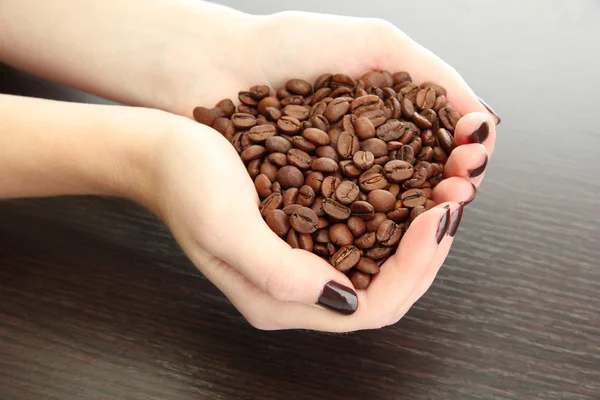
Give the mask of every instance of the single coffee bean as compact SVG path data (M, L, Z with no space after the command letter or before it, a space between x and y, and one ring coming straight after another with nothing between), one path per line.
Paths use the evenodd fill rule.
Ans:
M284 191L282 196L283 202L283 206L284 208L288 206L296 204L299 190L298 188L293 187Z
M436 96L444 96L447 94L446 89L442 86L433 82L429 81L423 83L419 86L422 88L429 88L433 89Z
M354 243L355 246L361 249L368 249L374 246L376 242L376 236L375 232L369 232L364 234L355 240Z
M329 227L329 222L326 218L320 217L319 216L318 225L318 229L323 229Z
M404 98L401 103L401 115L406 119L411 119L415 111L413 103L407 98Z
M350 230L354 237L358 237L362 235L366 232L366 225L364 221L360 218L355 216L351 216L348 220L346 224L347 224L349 230Z
M340 156L345 159L350 159L358 150L359 146L359 142L357 137L348 132L344 131L340 135L337 141L337 149Z
M287 216L289 216L293 215L294 212L304 206L302 206L298 204L289 204L291 205L284 206L282 210Z
M312 97L312 104L316 104L322 102L322 100L330 96L331 92L332 92L331 88L321 88L316 91Z
M338 246L344 246L353 244L354 240L354 236L346 224L339 223L334 225L329 228L329 235L331 242Z
M316 91L324 87L330 87L332 78L333 75L330 73L326 73L321 75L315 80L313 87L314 87L314 91Z
M380 98L375 95L367 95L356 98L351 102L350 109L352 113L358 116L367 111L376 110L380 108Z
M281 193L273 193L262 201L259 207L259 210L264 219L267 215L271 212L276 209L280 208L282 204L282 197Z
M249 91L242 91L238 93L238 98L241 103L248 106L252 107L256 107L258 106L258 102L252 95Z
M307 233L303 233L298 235L299 241L299 248L306 251L311 252L313 252L314 248L314 242L311 234Z
M249 131L248 135L251 141L259 143L264 142L269 138L275 136L276 132L276 128L270 125L259 125L251 128Z
M294 147L305 152L313 152L316 150L316 146L301 136L294 136L291 138L291 142L293 146Z
M399 182L403 182L409 179L413 176L414 172L413 166L409 162L405 161L397 160L392 160L385 164L383 170L384 174L389 181L397 183Z
M312 85L308 82L304 80L300 79L290 79L286 84L285 88L291 93L304 96L310 95L312 92Z
M329 146L321 146L316 149L316 155L319 157L324 157L329 158L335 161L335 162L339 162L339 156L337 152L333 147Z
M281 186L279 182L274 182L271 187L271 191L275 193L275 192L280 193L282 192Z
M256 117L250 114L240 113L236 113L232 115L231 120L235 127L239 129L248 129L256 125Z
M376 158L388 155L388 151L386 142L378 138L371 138L363 141L360 145L360 150L371 152L375 158Z
M435 103L436 97L436 93L434 89L430 87L425 87L418 91L416 98L416 106L421 110L427 109L431 109Z
M272 107L276 109L280 109L281 105L279 99L275 96L270 96L263 98L258 104L258 109L260 113L266 116L267 116L267 109L268 107Z
M401 116L401 104L397 97L389 97L385 102L385 108L389 109L390 111L390 115L388 119L399 119ZM392 88L390 90L393 92Z
M374 163L375 158L372 152L360 150L354 154L353 159L354 165L358 168L362 170L366 170L372 167Z
M380 157L375 159L374 162L375 165L383 167L384 165L388 163L391 159L389 156L383 156L385 157Z
M417 158L418 161L425 161L429 162L433 160L434 155L434 151L432 147L428 146L422 148Z
M329 259L329 251L327 247L327 246L328 245L316 243L318 244L314 244L313 251L315 254L327 260Z
M429 182L433 188L434 187L438 185L444 178L443 174L439 173L441 174L434 175L429 181Z
M398 140L402 137L406 129L406 127L401 121L394 119L389 120L377 128L376 133L378 138L386 142Z
M351 204L350 208L351 210L351 214L356 217L360 218L365 221L368 221L374 218L375 214L374 208L371 204L366 201L358 200Z
M401 161L403 161L410 164L414 163L415 160L414 151L413 147L409 145L404 145L398 151L396 158L396 160Z
M402 236L403 232L402 226L397 224L390 220L385 220L378 228L376 234L376 238L378 242L387 247L395 246L400 240Z
M348 219L350 216L351 212L350 208L336 201L331 198L324 198L322 202L322 206L325 213L329 216L335 220L342 221Z
M254 117L258 117L259 113L257 108L248 106L244 104L240 104L237 108L237 113L246 114L248 114L254 116Z
M314 211L310 208L306 207L300 207L291 215L290 219L290 223L292 228L299 233L312 233L316 231L318 223L318 217Z
M374 208L375 212L380 213L385 213L389 212L393 210L396 202L396 198L393 194L386 190L377 189L369 192L367 200Z
M235 112L235 106L231 99L227 98L218 102L215 107L221 109L225 115L226 118L230 118Z
M445 95L441 95L437 97L433 106L433 110L437 113L439 113L439 109L440 110L448 105Z
M267 197L272 193L271 189L272 183L266 175L262 174L261 174L256 177L255 182L254 180L256 190L260 198L263 199Z
M256 179L256 178L260 173L261 162L262 162L259 158L255 160L251 161L248 165L247 169L249 174L252 179Z
M431 129L428 129L421 132L422 145L427 146L433 147L437 145L437 141L435 135Z
M317 195L321 192L321 188L324 178L323 174L321 172L313 171L312 170L305 178L305 184L311 187L316 195Z
M312 162L312 168L314 171L318 171L326 173L332 173L338 170L339 168L337 162L331 159L332 158L321 157Z
M356 119L354 124L354 128L356 135L362 140L370 139L375 137L376 131L374 126L370 119L364 117L360 117Z
M366 226L367 232L376 232L379 227L384 221L388 220L386 215L383 213L376 213L373 219L366 221Z
M393 250L392 247L387 247L375 246L365 251L365 256L373 260L378 260L386 258L391 254Z
M330 233L330 229L318 229L314 235L314 241L318 243L325 244L329 243L331 242Z
M343 86L345 86L349 88L352 88L356 86L356 80L353 78L347 75L338 73L332 76L330 86L335 89L336 88Z
M409 222L412 223L417 217L425 212L426 212L426 210L424 206L420 206L416 207L411 210Z
M425 204L424 206L426 211L427 211L433 208L437 205L435 201L431 200L428 199Z
M292 148L292 144L286 139L282 137L278 136L272 136L267 138L265 142L265 146L267 150L272 153L275 152L282 153L286 153Z
M386 214L387 218L395 222L395 223L399 223L404 222L408 218L410 213L410 209L401 207L397 208L396 208L392 211Z
M263 162L260 166L259 172L266 175L271 181L272 182L276 181L277 177L278 169L276 166L271 163L266 161L267 162Z
M286 242L294 249L296 249L300 248L299 238L298 233L297 233L292 229L290 229L287 234L286 238Z
M195 107L193 111L193 116L196 121L200 123L208 126L212 126L217 118L225 117L225 112L220 108L216 107L211 109L204 107Z
M305 103L305 99L303 96L299 95L292 95L285 98L281 99L280 103L283 108L284 108L289 105L300 106L304 104Z
M345 205L349 205L353 203L358 197L360 190L358 186L353 182L348 180L344 180L335 190L335 199L340 203Z
M387 86L387 82L386 78L383 73L375 71L370 71L365 74L360 78L364 83L366 88L375 87L383 88Z
M235 134L235 128L233 124L229 119L222 117L215 119L212 127L219 132L230 142Z
M326 198L331 198L334 194L337 188L341 183L341 180L338 178L333 176L329 176L325 178L324 178L323 182L321 186L321 191L322 195Z
M384 110L382 109L375 109L377 110L372 110L364 112L359 116L364 117L370 120L374 127L375 129L384 123L385 123L388 118Z
M355 129L354 128L354 124L357 119L357 116L353 114L346 114L342 119L342 130L351 133L352 135L356 135Z
M408 72L402 71L403 72L398 72L393 74L393 85L395 86L401 83L406 82L412 82L412 78Z
M276 179L281 185L284 190L294 187L299 188L304 184L304 176L300 170L296 166L292 165L287 165L278 170L276 175Z
M342 130L339 126L333 126L328 132L328 134L330 138L330 145L335 148L337 148L337 144L339 137L343 131Z
M344 160L339 163L340 169L342 172L344 176L351 178L355 178L361 175L363 171L358 168L354 165L353 161L349 160Z
M306 152L299 149L293 148L288 151L287 155L288 163L300 169L306 170L310 168L312 163L311 156Z
M420 115L426 119L430 123L421 122L419 126L422 129L430 129L434 132L435 132L439 129L440 125L438 117L435 111L431 109L427 109L420 112ZM414 122L417 123L416 119Z
M260 100L270 95L270 90L269 86L265 85L256 85L252 87L251 87L249 91L250 95L256 100Z
M399 140L401 143L405 144L409 144L414 140L415 136L415 131L411 130L412 129L407 129L403 135Z
M273 107L267 107L266 110L265 115L274 121L280 121L278 120L282 118L282 113L280 109Z
M367 192L378 189L386 189L389 185L389 183L385 177L380 173L370 173L366 172L359 177L359 183L360 187L363 191Z
M330 138L326 132L316 128L309 128L305 129L302 135L303 137L312 143L317 146L324 146L330 144Z
M299 190L297 198L297 203L305 207L310 207L314 202L316 197L315 194L314 190L309 186L307 185L303 185Z
M301 123L297 118L288 116L283 116L277 120L277 127L283 132L289 134L293 134L297 133L301 129L302 125Z
M433 161L437 163L441 163L444 164L447 162L448 158L448 154L440 147L437 146L433 148Z
M407 85L400 90L400 94L402 94L403 98L403 99L407 99L411 101L413 104L415 103L417 94L420 89L419 88L416 84L412 83Z
M424 116L420 114L417 112L415 112L412 117L413 122L421 129L428 129L432 127L432 123Z
M352 245L348 245L340 248L331 258L331 264L337 269L342 272L348 271L357 264L361 257L362 251L356 247Z
M283 115L295 118L300 121L303 121L308 119L309 111L304 107L301 105L291 104L284 107L283 111Z
M447 106L439 110L439 118L443 125L448 131L453 132L456 125L461 117L459 113L451 106Z
M419 188L424 184L427 179L427 170L424 168L422 168L415 171L412 177L412 178L404 182L402 186L404 190L407 190L415 188Z
M322 205L323 198L321 197L317 197L311 208L317 215L319 218L327 216L323 210Z
M449 155L456 146L454 138L446 129L441 128L437 131L436 136L439 144L442 149Z
M316 115L311 118L310 121L313 127L327 132L330 128L330 124L328 120L322 115Z
M335 122L341 119L345 113L349 110L350 104L344 96L336 98L328 104L323 114L328 120L331 123Z
M258 145L254 145L250 146L241 153L241 157L244 162L249 162L253 160L261 158L266 152L266 151L265 147Z
M371 276L370 275L365 273L358 270L355 270L350 273L349 278L353 286L356 290L362 290L367 289L369 285L371 280Z
M281 210L277 209L267 214L265 219L267 224L271 230L279 236L282 237L286 235L290 229L290 225L288 216Z
M355 267L357 270L367 274L375 275L375 274L379 273L380 269L379 265L374 261L370 259L365 257L361 257L361 258Z

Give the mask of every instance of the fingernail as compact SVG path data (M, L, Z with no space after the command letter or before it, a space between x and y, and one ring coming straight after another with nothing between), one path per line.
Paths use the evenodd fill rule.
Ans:
M436 240L437 238L437 243L439 244L448 230L450 217L450 209L449 205L448 205L444 207L446 210L443 217L441 218L437 233Z
M471 178L475 178L481 175L485 170L487 166L488 162L488 156L486 155L485 159L482 165L479 167L473 170L469 171L469 175Z
M464 203L459 203L459 208L452 214L452 218L450 224L447 234L451 237L454 237L459 227L462 218L464 207Z
M471 203L476 198L478 193L478 189L476 185L472 183L471 183L473 190L473 194L470 200L467 201L462 203L463 205L464 206L465 206Z
M345 315L350 315L354 313L358 306L358 299L356 293L351 289L334 281L329 281L324 287L317 304L318 304L332 311Z
M472 143L482 143L488 138L489 134L489 125L487 121L483 121L481 125L468 137L469 142Z
M497 120L496 125L498 125L501 123L501 119L499 116L482 98L478 97L478 99L482 105L486 108L488 112L494 116Z

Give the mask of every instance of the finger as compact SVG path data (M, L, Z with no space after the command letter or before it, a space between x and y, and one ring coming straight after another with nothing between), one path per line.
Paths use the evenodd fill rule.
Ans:
M475 183L479 183L482 179L488 163L488 155L485 146L481 144L467 144L457 147L452 151L444 168L444 175L447 177L461 177L470 180Z
M454 137L457 146L473 143L481 143L486 147L488 155L491 157L495 148L496 134L496 124L492 122L487 114L478 112L474 112L463 116L458 122L455 128Z
M401 241L396 253L382 265L379 274L375 276L367 290L367 296L365 309L374 325L381 324L385 325L397 322L395 318L397 310L409 297L419 283L421 278L431 263L448 228L450 216L449 204L442 204L417 217L411 224Z
M451 177L443 180L437 185L434 188L432 194L432 200L439 204L450 202L464 203L468 204L476 197L477 191L477 187L465 178L457 177Z

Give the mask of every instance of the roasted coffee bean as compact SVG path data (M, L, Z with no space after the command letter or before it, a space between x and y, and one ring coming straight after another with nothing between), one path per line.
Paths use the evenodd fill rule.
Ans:
M306 175L305 180L305 184L311 187L317 196L321 191L321 187L324 179L323 173L315 171L313 171Z
M267 106L265 115L274 121L280 121L278 120L282 118L282 113L280 109L273 107L268 107ZM289 121L285 122L283 122L284 126L285 127L289 129L293 129L292 128ZM281 128L278 124L277 126L281 129Z
M421 110L427 109L431 109L435 103L436 97L436 93L434 89L428 86L418 91L416 98L416 106Z
M427 146L422 148L417 158L418 161L425 161L429 162L433 160L434 152L433 148L429 146Z
M451 106L447 106L439 110L439 118L444 127L450 132L454 132L454 129L461 117L459 113Z
M337 148L337 145L339 137L343 131L340 127L336 126L337 127L332 127L328 132L328 134L330 138L330 145L335 148Z
M232 115L231 120L235 127L239 129L248 129L256 125L256 117L250 114L240 113L236 113Z
M237 113L245 114L249 114L255 117L259 116L259 112L257 108L243 104L239 104L237 108Z
M366 88L376 87L383 88L387 86L387 80L383 73L375 71L371 71L364 74L360 79L363 81Z
M334 225L329 228L329 235L331 242L338 246L345 246L353 244L354 240L354 236L346 224L340 223Z
M330 97L333 98L343 97L346 98L348 97L352 97L352 89L347 87L338 87L330 93ZM351 101L351 98L350 100L347 101Z
M330 144L330 138L326 132L316 128L309 128L305 129L302 135L303 137L312 143L317 146L324 146Z
M354 123L354 127L356 135L362 140L369 139L375 137L376 131L374 126L370 119L363 117L359 117L361 118L357 118L356 122Z
M327 173L331 173L336 172L339 168L338 163L330 158L322 157L312 162L312 170Z
M392 75L393 77L393 84L394 86L400 84L404 82L412 82L411 75L407 72L397 72Z
M340 135L337 141L337 149L339 154L341 158L348 159L352 158L355 153L359 150L360 146L357 136L351 134L351 133L343 131Z
M358 238L354 241L354 245L359 248L364 249L368 249L374 246L376 242L376 236L375 232L367 232Z
M314 235L314 241L318 243L325 244L330 243L331 241L330 234L330 230L328 229L318 229Z
M367 192L378 189L386 189L389 185L389 183L385 177L380 173L363 173L359 178L359 184L361 189Z
M331 78L330 86L335 89L335 88L343 86L350 88L352 88L357 85L356 84L356 80L353 78L347 75L338 73L339 74L334 74Z
M315 193L313 189L309 186L307 185L303 185L299 190L297 198L297 203L301 205L301 206L308 207L312 206L315 200Z
M300 121L303 121L308 119L309 112L304 106L300 105L290 104L292 105L288 105L283 108L283 115L295 118Z
M328 260L329 258L329 251L327 247L327 246L328 245L316 243L318 244L314 244L313 251L315 254L319 256Z
M319 218L318 225L318 229L321 229L329 227L329 222L326 218L320 217Z
M283 202L283 206L284 208L288 206L296 204L297 199L298 195L299 189L295 187L293 187L284 191L282 196Z
M267 110L268 107L272 107L276 109L280 109L281 105L279 99L275 96L270 96L263 98L258 104L258 109L260 113L268 117Z
M328 120L322 115L314 115L310 120L311 125L312 123L312 127L322 130L327 132L330 128L330 124Z
M324 179L321 188L321 192L324 197L327 198L331 198L334 194L337 188L341 183L341 180L338 178L333 176L329 176L325 178Z
M410 179L405 182L404 182L402 186L404 190L407 190L415 188L419 188L424 184L427 179L427 170L423 168L420 169L415 171L411 179Z
M255 179L260 173L261 162L260 158L255 160L251 161L248 165L247 169L249 174L252 179Z
M293 146L294 147L305 152L313 152L316 150L316 146L301 136L294 136L291 138L291 142Z
M354 135L356 135L354 124L357 119L357 116L353 114L346 114L342 119L342 130L350 133Z
M298 234L299 242L299 248L306 251L311 252L313 252L314 248L314 242L312 238L312 235L308 233Z
M360 189L355 183L351 181L345 180L336 188L335 193L335 199L340 203L345 205L349 205L353 203L358 197L360 193Z
M293 135L297 133L301 129L302 125L300 121L296 117L284 116L277 120L277 125L280 130L285 133Z
M447 162L448 158L448 154L440 147L436 147L432 150L434 151L433 160L434 162L439 163L445 164Z
M324 211L323 212L322 204L323 198L321 197L317 197L317 198L311 207L312 210L316 213L318 217L325 217L326 215Z
M419 88L416 84L412 83L410 83L404 87L400 90L400 94L402 94L403 98L409 100L414 104Z
M287 153L292 147L292 143L282 137L278 136L273 136L266 139L265 144L266 149L270 152Z
M433 147L437 145L437 141L434 132L430 129L422 131L421 135L422 143L425 146L429 146Z
M372 152L366 151L361 150L355 153L353 157L353 162L356 167L362 170L370 169L374 164L375 158Z
M390 115L388 119L399 119L401 116L401 104L399 100L395 97L389 97L385 102L385 107L390 110Z
M392 119L377 128L376 133L378 138L386 142L398 140L405 134L406 126L402 122L396 119Z
M343 97L338 97L329 103L326 108L323 115L327 118L330 123L332 123L340 120L343 116L350 108L350 103Z
M416 155L418 155L420 152L422 148L422 141L420 137L416 137L410 144L411 147L413 147L414 153Z
M366 226L367 232L376 232L379 227L384 221L388 220L387 216L383 213L376 213L372 220L366 221Z
M265 175L261 174L256 177L255 182L254 180L256 190L260 198L263 199L267 197L272 193L271 189L272 183L269 178Z
M296 166L292 165L287 165L278 170L276 179L281 185L284 190L288 189L292 187L300 188L304 183L304 176L300 170Z
M411 189L401 194L401 198L402 204L406 207L413 208L424 205L427 199L427 197L423 191L419 189Z
M405 221L409 216L410 212L410 209L402 207L398 207L400 208L396 208L392 211L386 214L387 218L388 218L396 223L400 223Z
M276 128L270 125L260 125L252 127L249 131L248 136L251 141L260 143L261 142L265 142L268 138L273 137L276 133Z
M436 136L439 144L442 149L449 155L456 146L454 138L446 129L441 128L437 131Z
M329 158L337 162L339 162L339 156L337 152L333 147L329 146L321 146L316 149L316 155L319 157L324 157Z
M299 233L312 233L316 231L318 224L318 217L314 211L310 208L306 207L300 207L291 215L290 220L290 224L293 229Z
M265 220L270 229L279 236L282 237L286 235L290 229L290 224L288 216L281 210L277 209L267 214Z
M290 92L298 95L307 96L312 93L312 85L308 82L304 80L300 79L290 79L286 84L286 89Z
M220 108L216 107L211 109L203 107L196 107L193 111L193 116L196 121L200 123L208 126L212 126L217 118L226 117L225 112Z
M350 208L336 201L331 198L324 198L322 203L323 211L329 216L335 220L342 221L348 219L350 216L351 212Z
M227 140L231 142L235 134L235 127L231 121L232 120L222 117L216 119L212 126L216 130L222 134Z
M433 106L433 110L437 113L443 108L447 106L447 101L445 96L443 95L441 95L437 97L435 102Z
M371 138L364 141L360 143L360 149L364 151L372 153L375 158L387 156L388 150L386 142L378 138Z
M439 128L440 127L438 117L435 111L431 109L428 109L421 111L420 115L426 119L428 120L429 124L426 123L422 121L419 126L422 129L430 129L434 132L436 132ZM415 123L417 122L416 120Z
M313 86L315 91L316 91L321 88L326 87L330 87L333 75L329 73L325 73L325 74L320 75L315 81Z
M377 260L384 259L391 255L392 251L392 247L387 247L375 246L365 251L365 253L366 257L370 258L373 260Z
M403 182L409 179L413 176L414 172L413 166L409 162L400 160L392 160L385 164L383 171L384 174L389 181L397 183L399 182Z
M241 153L241 157L244 162L249 162L253 160L261 158L266 152L266 151L265 147L258 145L254 145L250 146Z
M262 216L265 217L273 210L281 208L282 202L282 195L279 193L273 193L262 201L260 205L259 210Z
M320 102L324 99L330 96L332 89L330 88L325 88L325 87L317 90L312 97L312 104L316 104Z
M434 175L429 181L429 182L433 188L434 187L438 184L444 179L443 174L439 173L441 174Z
M394 246L399 242L402 236L403 232L402 226L397 224L390 220L385 220L378 228L376 234L376 238L378 242L387 247Z
M411 119L415 111L413 103L408 99L404 98L401 103L401 115L406 119Z
M286 238L286 242L294 249L299 249L300 247L299 238L298 233L297 233L292 229L290 229L287 234Z
M279 182L274 182L271 187L271 191L275 193L275 192L280 193L282 192L281 186Z
M375 109L377 110L373 110L367 111L362 113L361 116L370 120L374 127L375 128L376 128L385 123L388 118L384 110L380 109Z
M308 153L304 151L299 149L294 148L289 150L287 154L288 163L298 168L303 170L311 168L312 161L311 157Z
M372 173L379 173L379 174L383 172L383 167L377 164L376 164L367 170L363 172L365 173L363 174Z
M340 248L331 258L331 264L337 269L342 272L348 271L358 263L363 252L358 248L352 245L348 245Z
M250 107L256 107L258 106L258 102L252 95L249 91L242 91L238 93L238 99L241 103Z
M425 210L427 211L433 208L437 205L433 200L430 200L428 199L425 204Z
M411 130L412 129L407 129L403 135L399 140L402 143L406 145L406 144L410 144L414 139L415 137L415 131Z
M215 107L221 109L225 115L225 117L230 118L235 112L235 106L231 99L226 98L222 100L217 103Z
M417 207L416 207L411 210L409 221L412 222L420 215L427 211L426 210L424 206L419 206Z
M350 273L349 278L353 286L357 290L362 290L366 289L369 285L371 280L371 276L369 274L362 272L358 270L354 270Z
M367 274L375 275L375 274L379 273L380 269L379 265L374 261L370 259L365 257L361 257L361 258L355 267L357 270Z
M419 86L422 88L429 88L433 89L436 96L444 96L447 94L446 89L442 86L433 82L429 81L423 83Z
M367 96L362 96L354 99L350 105L350 109L352 113L358 116L367 111L376 110L380 108L380 101L381 101L379 97L375 95L365 95Z
M393 210L396 202L396 198L393 194L386 190L377 189L369 192L367 200L374 208L375 212L380 213L385 213L389 212Z
M413 122L421 129L427 129L432 128L432 124L426 117L422 115L417 112L415 112L412 117Z
M347 225L350 230L355 237L359 237L365 233L366 231L366 225L364 221L360 218L355 216L351 216L347 221Z
M305 99L303 96L297 95L292 95L285 98L281 99L280 103L283 108L290 105L299 106L303 105L305 103Z
M398 151L396 158L396 160L401 161L403 161L410 164L414 163L415 160L414 151L413 147L409 145L404 145Z
M363 171L359 169L354 165L353 161L348 160L344 160L339 163L340 169L342 172L344 176L351 178L355 178L361 175Z

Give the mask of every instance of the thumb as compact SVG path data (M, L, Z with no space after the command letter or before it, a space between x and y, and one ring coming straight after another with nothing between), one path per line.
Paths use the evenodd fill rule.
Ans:
M354 313L358 306L358 299L350 281L344 274L313 253L299 249L293 249L272 231L262 219L255 203L251 201L243 208L238 201L237 215L229 215L229 221L241 221L230 232L228 240L215 243L215 255L233 267L259 288L274 298L281 301L309 304L317 304L338 313L348 315ZM283 223L289 223L289 216L283 215L288 220Z

